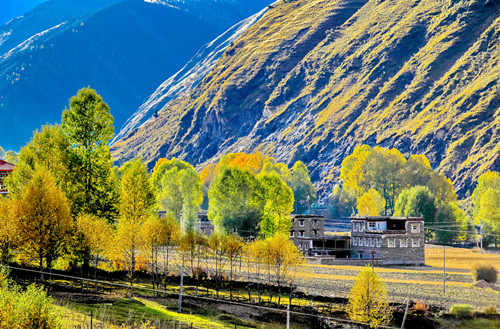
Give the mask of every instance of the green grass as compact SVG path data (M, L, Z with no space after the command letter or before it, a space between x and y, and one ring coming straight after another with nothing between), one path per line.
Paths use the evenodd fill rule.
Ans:
M479 319L474 319L464 320L454 323L448 323L444 326L446 327L456 329L496 329L500 328L500 320L494 320L478 318Z
M106 324L131 325L149 322L154 325L162 326L172 322L188 325L192 324L194 328L208 328L212 329L225 328L236 325L240 328L254 328L259 327L272 328L281 327L270 324L264 325L256 322L246 321L231 315L224 314L219 311L201 308L191 309L184 306L183 313L177 313L177 304L163 305L158 302L141 298L112 298L95 300L90 299L70 300L58 300L60 313L63 315L63 322L68 325L75 325L89 322L91 312L95 320Z

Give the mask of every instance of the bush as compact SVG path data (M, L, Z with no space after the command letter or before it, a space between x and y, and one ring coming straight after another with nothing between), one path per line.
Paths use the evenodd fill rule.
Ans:
M8 272L0 268L0 325L4 328L32 328L47 329L60 328L60 324L51 299L41 287L37 287L33 285L29 286L26 291L22 291L17 285L7 279Z
M494 315L498 314L497 309L493 306L489 306L487 307L483 310L484 315L485 314L490 315Z
M497 271L493 265L487 264L477 264L472 267L472 274L475 281L483 280L489 283L495 283L497 280Z
M470 318L473 316L474 312L472 306L467 304L457 304L452 306L450 310L451 314L455 316L457 319L461 319Z

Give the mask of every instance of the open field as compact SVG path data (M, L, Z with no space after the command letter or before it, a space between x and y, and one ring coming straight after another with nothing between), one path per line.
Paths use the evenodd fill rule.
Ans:
M426 245L426 266L420 267L379 267L375 270L385 283L390 297L394 301L402 303L408 297L412 300L429 304L438 305L448 308L453 304L462 303L470 304L480 309L491 304L500 309L500 292L492 289L483 289L472 287L473 281L470 271L470 267L477 262L483 262L494 264L500 271L500 255L483 253L474 250L468 249L446 247L446 293L443 293L443 250L441 246ZM299 285L308 291L323 295L347 297L357 275L362 267L358 266L308 265L309 269L307 275L308 279ZM500 290L498 282L495 287Z

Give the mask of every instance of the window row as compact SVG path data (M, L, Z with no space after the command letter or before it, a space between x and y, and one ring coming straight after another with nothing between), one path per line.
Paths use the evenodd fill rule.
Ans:
M398 239L399 240L399 247L408 247L408 240L410 239ZM420 247L420 239L411 239L411 247ZM388 245L386 246L391 247L396 247L396 239L388 239L387 241Z
M356 231L363 232L365 227L365 224L361 222L355 222L351 224L353 225L353 231Z
M352 240L353 247L354 246L379 247L381 247L381 239L373 238L364 238L354 237ZM387 239L387 247L392 247L390 248L396 247L396 240L399 240L399 247L408 247L408 240L410 239ZM411 239L411 246L414 247L420 247L420 239Z
M297 236L300 237L305 237L305 231L303 230L299 230L301 231L297 231ZM312 236L318 236L319 234L318 230L314 229L312 231ZM295 237L295 231L291 230L290 233L290 237Z
M377 247L381 247L381 239L373 238L353 238L352 242L353 244L353 246L358 246Z

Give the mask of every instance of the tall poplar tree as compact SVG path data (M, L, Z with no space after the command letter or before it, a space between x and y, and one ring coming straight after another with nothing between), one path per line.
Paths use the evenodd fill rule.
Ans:
M290 184L294 194L294 213L299 214L305 213L316 200L317 198L315 189L313 185L309 176L309 172L307 167L302 161L298 161L293 165Z
M84 88L70 99L69 109L64 110L62 116L62 127L74 149L75 153L73 160L74 171L78 173L77 180L79 184L74 186L81 192L81 211L112 219L116 214L116 205L117 201L116 186L111 173L112 160L108 144L114 135L113 119L108 106L94 89Z

